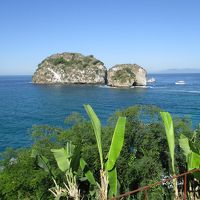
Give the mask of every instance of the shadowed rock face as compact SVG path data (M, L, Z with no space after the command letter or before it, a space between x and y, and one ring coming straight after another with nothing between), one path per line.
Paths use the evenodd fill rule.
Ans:
M147 71L138 65L134 64L122 64L120 65L116 65L107 71L107 78L108 84L109 86L118 87L122 87L141 86L145 86L147 83Z
M55 54L43 60L38 66L38 68L34 74L32 78L32 82L34 83L43 84L62 83L83 84L105 84L106 74L106 69L103 62L100 61L93 57L92 55L88 56L83 56L82 54L76 53L62 53L60 54Z

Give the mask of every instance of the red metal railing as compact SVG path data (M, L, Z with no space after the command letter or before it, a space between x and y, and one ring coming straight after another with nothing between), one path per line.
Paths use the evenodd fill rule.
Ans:
M170 181L174 179L177 179L181 177L184 177L184 192L183 199L186 200L187 200L187 176L188 174L192 174L192 173L200 171L200 167L199 169L194 169L178 175L174 176L173 176L162 181L157 182L153 184L151 184L147 186L142 187L132 191L130 191L116 197L114 197L110 200L117 200L122 199L129 196L133 195L139 192L144 192L144 199L146 200L148 199L147 195L148 196L147 192L150 188L160 185L164 185L162 184Z

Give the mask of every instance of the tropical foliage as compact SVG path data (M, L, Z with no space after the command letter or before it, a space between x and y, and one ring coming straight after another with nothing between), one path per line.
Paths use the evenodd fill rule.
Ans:
M96 199L101 187L101 174L99 170L103 169L106 175L108 183L108 190L107 194L112 196L118 193L123 193L159 181L164 177L168 177L174 173L178 174L199 166L200 126L193 132L190 120L186 118L173 118L174 144L174 156L171 152L168 142L165 130L166 126L163 123L159 108L152 106L134 106L121 111L117 111L108 121L107 126L102 126L96 114L92 112L90 106L85 106L91 121L89 121L79 114L74 113L65 120L66 128L61 128L45 126L36 126L32 128L33 145L29 148L19 149L16 150L8 149L1 154L0 167L0 200L31 199L53 199L57 197L61 199L66 199L74 195L69 193L69 183L71 183L71 192L74 187L77 195L84 199ZM173 198L173 191L170 187L164 185L149 190L149 199L169 199ZM124 122L119 123L119 119L123 121L126 116L126 126L124 136L116 131L122 129ZM114 172L118 172L114 179L109 179L108 172ZM131 198L134 199L143 199L143 193L139 193ZM119 142L115 139L121 137L117 152L114 144ZM62 192L63 190L65 195L59 196ZM193 174L197 178L199 174ZM50 192L54 192L55 196Z
M106 163L104 163L103 158L102 146L101 135L101 124L99 119L93 110L90 105L86 105L84 106L91 120L93 127L95 135L98 148L99 155L101 167L100 170L100 191L99 198L103 200L107 199L108 195L108 185L109 187L109 196L110 198L117 195L118 186L117 173L116 167L115 163L119 156L124 142L124 138L125 128L126 118L124 117L119 117L115 128L110 147L107 157L107 159Z

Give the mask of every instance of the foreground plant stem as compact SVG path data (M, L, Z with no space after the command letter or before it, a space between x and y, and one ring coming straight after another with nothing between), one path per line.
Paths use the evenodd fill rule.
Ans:
M108 187L108 183L109 183L108 179L107 172L101 169L100 172L101 183L100 194L100 199L103 200L107 200L108 198L107 199Z
M75 200L79 200L80 198L80 189L79 191L76 179L76 177L71 171L68 173L66 173L67 185L65 182L64 184L68 192L69 196Z

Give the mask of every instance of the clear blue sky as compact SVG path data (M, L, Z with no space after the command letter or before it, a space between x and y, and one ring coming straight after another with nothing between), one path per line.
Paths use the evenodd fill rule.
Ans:
M58 52L79 52L85 55L93 54L97 58L103 61L108 68L119 63L136 63L143 66L149 71L157 71L168 68L200 68L200 0L5 0L0 2L0 75L11 74L32 74L35 70L39 62L45 57Z

